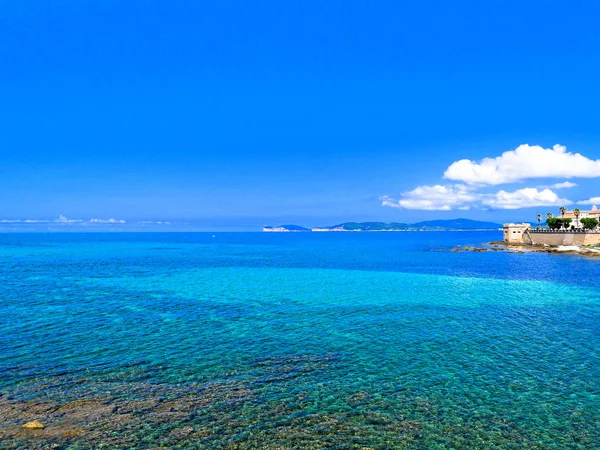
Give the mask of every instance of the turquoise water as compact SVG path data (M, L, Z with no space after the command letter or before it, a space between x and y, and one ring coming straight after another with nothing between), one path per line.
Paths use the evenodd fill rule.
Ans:
M600 261L565 255L450 251L454 246L500 240L501 232L399 233L258 234L253 233L131 234L0 235L0 410L7 418L0 425L0 448L141 448L404 448L427 449L476 448L600 448ZM23 432L18 425L36 418L48 426L45 430Z

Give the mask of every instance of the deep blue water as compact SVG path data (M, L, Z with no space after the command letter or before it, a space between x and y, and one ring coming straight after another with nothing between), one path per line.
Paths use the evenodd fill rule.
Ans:
M473 245L501 239L501 232L404 232L396 233L228 233L118 234L0 234L0 408L8 417L0 427L0 448L37 448L52 442L58 448L391 448L600 448L600 261L576 256L498 251L451 252L458 245ZM43 421L48 427L40 432L16 432L23 419Z

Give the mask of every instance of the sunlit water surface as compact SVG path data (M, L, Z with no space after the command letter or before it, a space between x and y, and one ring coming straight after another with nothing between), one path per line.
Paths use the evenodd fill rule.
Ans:
M451 252L455 246L500 240L501 232L410 232L402 233L325 233L109 234L0 235L0 416L0 448L310 448L404 448L427 449L476 448L600 448L600 260L540 253L482 252ZM23 430L20 425L35 418L47 425L43 431Z

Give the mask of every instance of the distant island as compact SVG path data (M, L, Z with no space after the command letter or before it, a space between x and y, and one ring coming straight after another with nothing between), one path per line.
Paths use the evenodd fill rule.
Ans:
M382 222L348 222L332 226L307 228L296 225L265 226L262 232L372 232L395 231L423 231L468 230L482 230L499 229L503 226L497 223L458 218L460 219L424 221L412 224L393 222L388 223Z

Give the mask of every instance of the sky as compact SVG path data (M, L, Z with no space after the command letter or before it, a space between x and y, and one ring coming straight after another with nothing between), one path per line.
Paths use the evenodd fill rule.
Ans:
M478 1L239 1L9 0L0 4L0 228L22 224L85 224L97 229L126 223L211 230L258 230L264 225L295 224L318 227L349 221L414 221L463 217L489 221L535 221L536 213L557 212L559 206L587 208L600 201L600 89L600 34L596 33L600 3L579 1L482 2Z

